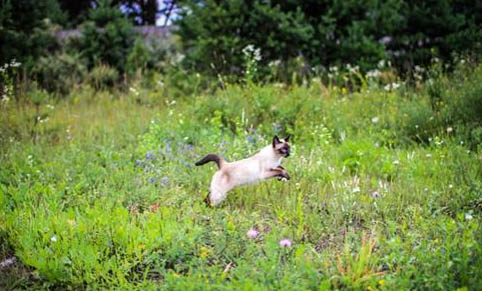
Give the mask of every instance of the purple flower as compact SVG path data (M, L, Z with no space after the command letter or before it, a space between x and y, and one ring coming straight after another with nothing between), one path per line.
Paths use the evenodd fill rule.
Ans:
M161 180L161 182L162 186L166 186L169 182L169 178L167 177L163 177Z
M291 247L292 245L291 239L290 241L288 238L284 238L280 240L279 245L282 247Z
M246 137L248 138L247 139L249 143L254 143L252 144L256 143L256 138L254 136L250 135Z
M151 184L155 184L156 182L156 178L155 177L151 177L149 180L149 181Z
M146 154L146 158L147 160L151 160L154 159L154 154L149 152L149 153Z
M255 230L257 229L252 228L248 230L246 234L248 237L249 238L254 239L259 235L259 231Z

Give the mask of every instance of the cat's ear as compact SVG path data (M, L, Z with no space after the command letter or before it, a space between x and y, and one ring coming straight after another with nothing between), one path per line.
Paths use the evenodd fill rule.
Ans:
M289 142L290 136L289 134L284 140L285 142Z
M281 143L280 138L279 140L278 136L275 135L272 141L272 143L273 149L277 144Z

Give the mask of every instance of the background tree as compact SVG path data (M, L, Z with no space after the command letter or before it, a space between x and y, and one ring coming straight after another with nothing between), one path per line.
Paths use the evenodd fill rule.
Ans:
M24 0L20 1L12 0L0 0L0 64L6 63L10 60L15 59L20 62L29 64L37 57L44 54L55 45L55 39L48 31L49 25L57 23L63 23L67 17L62 11L57 0Z
M178 20L179 32L186 55L185 63L190 67L213 74L239 74L242 70L241 49L250 43L261 49L262 59L261 65L266 65L271 61L278 60L286 63L292 58L302 56L309 66L328 66L347 63L359 65L365 70L372 68L382 59L391 59L401 69L406 71L417 64L427 64L434 56L448 61L454 52L471 52L480 54L482 37L482 4L466 0L424 0L420 1L392 0L385 1L377 0L311 0L303 1L291 0L271 1L237 0L220 1L214 0L188 0L181 2L180 16Z
M106 64L115 68L121 73L124 73L126 68L126 58L129 54L134 44L136 34L133 29L133 25L121 11L118 6L115 5L109 0L98 1L98 6L90 10L88 15L88 19L82 26L82 35L80 39L73 43L73 48L81 53L87 62L87 67L91 68L100 63Z

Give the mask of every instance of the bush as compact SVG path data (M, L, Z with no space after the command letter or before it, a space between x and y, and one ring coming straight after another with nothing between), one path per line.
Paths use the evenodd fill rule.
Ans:
M127 63L126 67L128 72L132 74L133 73L134 73L138 70L142 70L146 69L150 60L150 55L148 50L146 46L145 46L140 38L137 38L132 49L127 57Z
M32 73L41 87L51 92L56 92L62 95L68 94L70 90L84 80L87 71L79 53L70 54L63 52L56 54L47 56L39 58L39 59L35 65Z
M93 68L89 74L89 82L96 90L100 90L108 88L113 87L119 79L119 74L116 69L104 64L100 64Z
M427 143L437 135L446 134L454 136L462 143L467 143L474 149L480 142L480 137L479 133L482 122L482 64L472 68L464 66L456 70L452 76L448 77L440 71L440 64L436 64L429 72L430 79L427 82L425 90L426 94L423 98L415 98L410 102L405 104L402 110L406 123L400 124L402 135L414 141Z
M6 63L13 59L29 65L38 57L42 55L46 55L56 45L55 39L48 30L52 23L62 23L65 17L60 8L59 3L55 0L25 0L19 1L5 0L0 2L0 64Z
M112 6L110 0L99 1L99 6L89 12L88 21L82 25L82 37L76 41L72 42L73 48L81 52L86 59L89 70L99 63L103 63L115 68L118 72L122 73L126 72L126 61L134 45L136 34L131 23L118 7Z

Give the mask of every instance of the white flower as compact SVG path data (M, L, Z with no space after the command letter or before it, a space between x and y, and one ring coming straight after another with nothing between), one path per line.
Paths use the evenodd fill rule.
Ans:
M367 72L366 77L369 78L376 78L380 76L381 74L379 70L375 69L376 70L371 70Z
M400 161L398 160L396 160L394 161L393 162L394 165L399 165L400 163Z
M387 44L391 42L392 38L389 36L385 36L379 40L379 43L383 44Z
M383 59L379 61L377 66L381 69L385 67L385 59L384 61Z
M55 235L53 236L52 236L50 240L53 242L57 242L57 239Z
M473 216L471 214L467 213L465 215L465 220L469 220L473 219Z
M430 154L426 154L427 159L428 158L431 158L433 156Z
M379 117L374 117L371 119L372 123L376 124L374 123L378 123L379 119Z
M375 192L371 192L373 193L371 194L374 199L375 197L375 199L380 197L380 195L379 191L373 191Z
M20 63L15 61L17 60L13 59L10 64L10 67L14 68L16 67L18 67L22 64Z
M360 192L360 188L361 187L357 186L353 188L352 192L355 193Z
M452 189L454 187L452 186L454 185L450 184L448 185L449 189Z
M453 131L453 128L452 127L448 127L447 129L447 133L449 133Z

